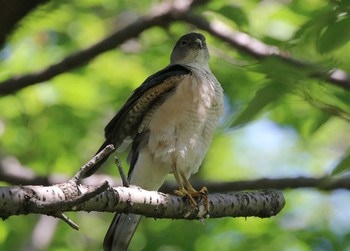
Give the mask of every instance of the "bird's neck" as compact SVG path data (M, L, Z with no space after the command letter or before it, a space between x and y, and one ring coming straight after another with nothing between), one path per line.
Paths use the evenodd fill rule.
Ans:
M187 66L191 68L194 68L204 70L208 72L211 72L209 65L209 64L207 61L206 63L194 61L192 62L171 62L169 65L169 66L178 64L181 65L185 66L185 67Z

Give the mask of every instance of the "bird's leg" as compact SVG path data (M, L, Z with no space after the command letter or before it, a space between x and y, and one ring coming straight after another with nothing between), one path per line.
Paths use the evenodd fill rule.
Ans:
M194 193L199 193L203 195L209 194L208 193L208 189L205 187L203 187L198 191L194 188L193 187L185 175L181 172L180 174L181 174L182 179L184 182L187 189L187 191ZM201 195L196 196L198 197Z
M176 158L172 158L172 167L175 178L178 185L179 189L174 191L175 194L179 196L183 197L187 196L190 201L192 206L197 207L197 203L190 194L185 188L183 184L181 179L180 174L177 169L176 162ZM192 185L191 187L193 188ZM193 190L195 191L194 188ZM187 188L187 185L186 186Z
M197 207L197 203L185 188L182 182L179 171L177 170L176 161L176 156L172 156L172 165L173 171L177 185L179 186L179 189L174 191L175 194L182 197L188 196L187 197L190 201L192 205L192 206Z
M203 202L206 212L209 212L209 206L208 193L208 189L205 187L203 187L198 191L194 188L193 187L186 176L181 172L180 174L185 184L187 193L188 193L188 196L192 198L199 198L203 199ZM197 206L197 203L196 204Z
M203 202L206 212L209 212L209 203L207 193L208 195L208 190L205 186L198 191L194 188L193 187L184 173L180 171L181 172L178 171L176 163L176 157L172 157L172 167L175 178L177 183L179 187L179 189L174 191L176 195L183 197L187 197L190 201L191 205L196 208L197 207L197 203L195 199L196 198L203 199Z

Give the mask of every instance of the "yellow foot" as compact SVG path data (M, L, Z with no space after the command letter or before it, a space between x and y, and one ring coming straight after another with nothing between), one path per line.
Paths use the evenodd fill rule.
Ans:
M190 201L190 202L193 207L197 207L198 205L198 203L197 203L198 200L199 203L202 199L203 201L204 207L206 212L209 212L209 205L208 194L208 190L205 186L198 191L191 189L187 190L183 188L184 189L179 190L175 190L175 194L182 197L187 197Z

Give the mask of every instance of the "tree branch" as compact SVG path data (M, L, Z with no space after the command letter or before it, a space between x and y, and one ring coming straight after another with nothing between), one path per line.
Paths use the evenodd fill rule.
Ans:
M259 192L242 192L222 194L212 194L208 195L209 205L209 212L204 201L199 200L196 208L186 199L172 195L168 195L158 192L150 192L134 186L113 188L109 186L107 181L98 186L91 186L81 184L82 177L97 163L111 153L114 149L113 145L108 145L79 170L68 182L50 186L32 186L0 187L0 218L5 219L13 215L28 214L43 214L55 217L61 219L75 229L79 229L79 226L62 213L68 211L91 211L129 213L139 214L155 218L192 219L202 219L209 216L213 218L230 216L234 217L245 216L270 217L277 214L284 206L285 202L282 193L273 191Z
M201 4L207 1L201 0L194 0L185 2L181 1L172 3L168 2L161 5L155 9L147 16L143 16L136 21L116 32L92 46L68 56L58 63L54 64L43 70L33 73L8 79L0 83L0 95L8 95L28 86L48 80L62 73L69 71L86 63L100 54L113 49L131 38L136 37L144 31L155 26L167 26L172 21L174 21L176 16L184 12L187 12L195 5Z
M78 201L78 197L85 196L92 191L96 190L96 186L84 186L86 185L73 186L69 182L62 184L44 187L38 186L8 187L1 187L0 192L2 198L0 208L0 217L4 219L12 215L33 214L44 214L53 216L57 216L57 212L80 211L118 212L142 214L148 217L159 218L186 219L196 219L201 218L201 208L204 206L199 201L199 208L193 208L187 200L177 196L164 194L160 192L147 191L140 188L132 186L127 188L123 187L109 188L97 196L83 203L72 204L71 201ZM250 216L265 217L270 217L277 214L283 207L285 202L281 192L271 191L264 192L241 192L222 194L209 194L210 207L209 212L211 218L228 217L246 217ZM65 190L73 192L67 197Z
M328 191L338 189L345 189L350 190L350 177L343 176L341 177L335 177L326 176L318 178L306 177L282 178L271 179L265 178L252 180L234 181L227 182L203 181L195 180L191 183L196 187L207 187L210 192L221 193L223 192L249 190L266 189L276 189L280 190L302 188L313 188ZM0 162L0 180L13 185L41 185L48 186L67 181L68 177L62 174L53 174L46 176L38 176L29 168L22 166L14 157L8 157ZM96 174L86 179L82 180L82 184L96 186L106 180L114 186L120 186L123 184L120 180L110 176L101 174ZM167 193L171 193L177 188L175 183L166 182L161 188L160 191Z
M269 58L276 58L291 66L304 69L309 69L311 73L308 77L317 78L348 90L350 90L350 76L341 69L321 70L319 65L313 63L300 61L289 56L287 52L282 51L277 47L268 45L242 32L236 32L223 23L217 20L210 22L203 17L190 12L183 12L178 18L186 22L194 25L200 29L204 30L223 41L227 42L232 47L260 61Z
M303 188L312 188L320 190L329 191L339 189L345 189L350 190L350 177L336 177L338 178L326 176L318 178L305 177L285 178L280 178L272 179L266 178L244 181L219 182L207 181L200 181L198 180L193 183L195 187L199 187L206 186L210 192L217 192L240 191L244 190L273 189L281 190ZM167 183L159 189L163 192L168 193L176 189L176 184Z
M320 79L341 87L350 90L350 78L348 74L341 69L320 70L320 66L310 63L297 60L288 56L288 53L281 51L277 47L268 45L242 32L234 32L226 25L218 21L214 21L210 22L203 17L190 12L194 6L206 3L206 0L193 0L191 1L179 1L171 3L167 2L155 9L147 16L143 16L133 23L114 33L92 46L68 56L58 63L54 64L43 70L25 75L10 78L0 83L0 95L7 95L34 84L46 81L60 74L81 66L94 58L100 54L113 49L131 38L136 37L144 31L153 27L158 26L165 27L169 24L177 20L182 20L210 33L221 40L226 42L234 48L259 60L263 60L269 58L276 58L292 66L305 69L310 69L311 72L310 77Z
M2 47L9 33L11 33L21 20L30 12L39 6L48 2L48 0L33 0L29 1L21 0L16 0L8 1L0 1L0 18L1 16L0 23L0 48Z
M68 211L90 211L134 213L156 218L168 218L201 219L209 214L202 200L198 201L198 205L195 209L188 200L178 196L168 195L158 192L150 192L134 186L111 188L106 181L101 185L97 186L82 185L81 180L85 173L87 172L102 159L109 155L114 149L113 145L108 145L79 170L68 182L50 186L28 186L6 187L0 188L0 217L4 219L10 216L14 215L34 213L39 214L44 214L57 217L63 220L76 230L80 227L61 212ZM281 192L267 191L265 192L242 192L222 194L212 194L208 195L209 203L209 212L211 217L240 216L246 216L269 217L278 213L284 206L284 198Z

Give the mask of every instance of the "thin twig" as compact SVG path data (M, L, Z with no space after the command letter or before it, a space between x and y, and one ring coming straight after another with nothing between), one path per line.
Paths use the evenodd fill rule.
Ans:
M129 187L130 184L126 176L122 166L121 162L117 156L115 156L115 163L117 166L122 182L123 186L128 187Z
M100 161L105 157L111 154L115 149L112 143L111 145L108 145L101 151L97 154L87 163L79 169L79 170L71 180L77 184L79 184L81 180L88 171L93 167Z
M77 230L79 230L79 225L72 221L69 217L62 213L58 213L58 214L51 215L58 218L64 221L65 222L74 229Z

